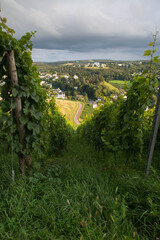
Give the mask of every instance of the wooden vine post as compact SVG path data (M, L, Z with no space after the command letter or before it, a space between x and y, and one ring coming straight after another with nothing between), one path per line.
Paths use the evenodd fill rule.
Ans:
M15 112L17 127L19 135L19 141L22 147L18 155L19 155L19 164L20 172L23 178L24 174L24 170L25 156L23 155L24 143L24 138L25 132L24 125L20 122L20 118L22 114L22 103L21 98L17 97L14 97L14 101L16 102ZM18 86L18 78L16 66L15 62L14 51L12 50L7 52L5 56L7 63L8 69L8 73L10 80L11 78L12 87Z
M149 173L150 168L153 155L156 139L158 131L160 120L160 85L159 88L157 96L157 102L155 112L152 128L152 130L150 140L148 151L146 162L145 173L146 177Z

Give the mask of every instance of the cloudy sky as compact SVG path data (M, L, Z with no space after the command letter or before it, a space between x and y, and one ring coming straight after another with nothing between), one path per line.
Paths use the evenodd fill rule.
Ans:
M2 9L2 16L7 17L9 26L15 29L17 38L18 38L27 32L37 30L36 37L33 41L34 45L33 52L33 61L47 61L49 62L67 60L90 59L105 59L128 60L133 60L144 59L143 54L149 42L152 41L152 35L156 31L160 31L160 0L0 0Z

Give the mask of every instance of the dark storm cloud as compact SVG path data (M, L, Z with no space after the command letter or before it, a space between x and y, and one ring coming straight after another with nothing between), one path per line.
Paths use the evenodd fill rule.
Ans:
M110 36L106 37L99 37L97 36L93 37L88 36L86 37L82 36L78 38L78 39L74 37L61 39L55 39L51 38L45 39L40 39L34 40L34 44L37 48L52 49L66 50L75 51L81 52L81 51L85 52L89 52L93 50L94 49L108 49L124 47L129 48L138 48L147 47L147 43L149 43L152 39L151 35L145 38L126 38L117 36L111 37Z
M107 52L113 52L118 51L121 49L130 52L139 51L137 49L146 48L148 42L152 40L152 33L159 29L160 25L160 0L113 0L84 0L80 1L76 0L26 0L0 0L2 3L2 15L7 17L9 26L13 27L16 31L16 36L19 37L29 31L37 30L36 38L34 40L34 48L64 51L68 51L68 53L88 53L89 54L102 51Z

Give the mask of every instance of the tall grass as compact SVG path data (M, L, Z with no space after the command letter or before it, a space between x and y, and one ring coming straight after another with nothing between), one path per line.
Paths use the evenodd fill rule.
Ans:
M85 119L87 115L92 115L93 113L93 108L91 104L86 104L85 103L84 108L81 115L80 116L80 122L83 122Z
M27 240L37 239L52 240L70 239L77 240L88 240L135 239L146 240L155 239L160 236L160 179L158 174L153 169L150 176L145 180L139 171L131 171L130 168L126 169L122 166L118 167L113 164L109 154L106 158L100 153L95 153L93 148L75 134L72 139L63 155L57 158L51 157L41 164L41 161L35 163L31 174L22 181L18 176L18 167L16 155L14 158L14 164L16 172L16 178L14 183L11 179L11 158L5 154L1 154L0 165L1 170L0 213L0 239Z

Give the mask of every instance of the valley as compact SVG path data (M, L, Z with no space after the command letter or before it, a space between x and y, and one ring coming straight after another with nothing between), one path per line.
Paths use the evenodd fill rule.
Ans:
M65 62L49 63L35 63L39 69L41 81L41 85L45 88L49 90L55 92L57 88L65 94L65 99L81 100L85 101L89 99L96 101L98 98L109 97L112 99L121 95L125 95L126 91L130 87L135 75L141 75L145 68L147 63L144 61L136 61L130 62L99 60L90 60L86 61Z

